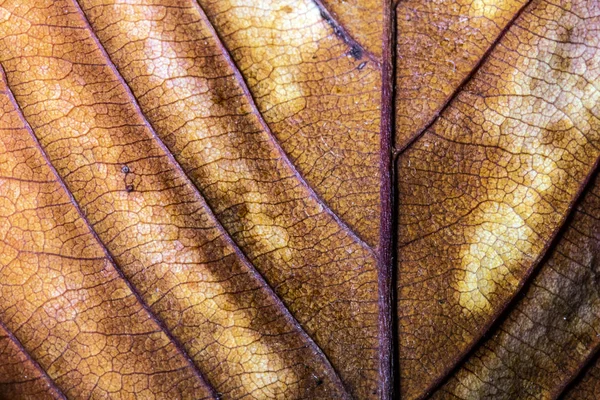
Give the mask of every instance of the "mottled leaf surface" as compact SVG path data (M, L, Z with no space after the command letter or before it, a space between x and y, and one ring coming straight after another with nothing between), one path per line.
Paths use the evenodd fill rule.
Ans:
M600 344L600 294L598 287L600 276L600 186L597 179L568 222L559 240L521 300L515 306L505 320L449 381L433 398L445 398L449 393L458 398L484 398L507 399L522 397L533 398L555 398L580 369L587 359L591 358Z
M600 154L600 6L594 0L259 0L0 0L0 399L373 399L596 398L599 392L600 294L598 287L600 191L595 172Z
M596 166L600 152L599 90L600 58L598 27L600 9L596 2L582 0L569 2L534 1L526 6L495 44L472 77L451 100L431 126L400 154L397 162L398 200L398 344L401 393L410 398L420 397L436 385L475 344L520 288L544 255ZM543 304L535 304L534 308L542 312ZM556 319L560 310L551 310Z

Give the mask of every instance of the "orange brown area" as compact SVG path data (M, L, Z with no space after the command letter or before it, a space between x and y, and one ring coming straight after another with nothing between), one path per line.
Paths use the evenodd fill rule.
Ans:
M395 144L398 149L403 149L435 118L460 85L470 74L507 25L527 1L523 0L434 0L430 1L410 0L400 0L397 7L396 86L396 135Z
M379 200L381 175L379 169L381 94L381 72L378 64L370 59L360 47L350 45L335 32L335 27L322 14L317 4L311 0L268 0L256 5L243 0L201 0L199 2L243 76L259 111L278 142L302 176L324 202L363 239L372 246L378 245L380 211Z
M0 319L21 343L24 348L67 397L86 398L90 397L132 399L138 396L153 398L166 398L174 394L182 398L211 398L211 393L190 364L141 305L107 258L50 169L20 117L2 83L0 89L0 111L3 123L0 129L0 240ZM21 365L21 380L32 376L32 361ZM55 391L45 383L46 390L41 396L57 397ZM36 381L21 386L31 390L43 383ZM14 344L5 350L22 359L23 354L15 355ZM10 364L1 367L12 370Z
M219 393L226 397L257 396L295 398L338 398L346 395L337 375L314 344L300 328L222 228L200 193L156 135L86 24L85 18L74 2L66 1L5 2L0 5L4 18L0 25L3 46L0 53L10 87L39 141L97 235L135 289L172 334ZM344 375L344 382L364 398L374 397L377 383L377 299L376 266L371 252L331 222L294 215L301 233L319 239L306 257L296 263L294 269L281 268L278 263L287 250L272 252L248 240L255 248L256 264L276 267L263 270L294 314L314 335L329 357L353 373ZM197 38L199 21L182 19L191 39ZM136 7L132 17L152 21L151 8ZM169 14L164 26L168 33L175 8L164 7L157 16ZM299 234L284 245L301 248L307 244ZM268 221L265 216L264 229L279 233L278 221ZM274 237L274 246L282 246L276 235L263 234L258 226L255 237ZM177 72L177 63L161 71L169 74ZM218 183L226 174L209 178ZM115 24L124 16L116 15Z
M63 398L48 379L38 367L27 355L7 330L0 326L0 398L7 399L23 400L28 399L51 400L58 400Z
M223 53L223 48L202 11L193 2L183 3L188 7L170 8L167 1L157 1L152 6L138 0L127 3L84 0L80 3L104 47L136 97L143 113L205 198L218 219L250 260L265 277L296 317L326 354L353 392L368 398L376 386L377 354L371 350L377 346L376 262L369 248L353 235L309 189L263 124L244 88L243 79L236 75L236 69ZM337 306L328 305L335 292ZM364 300L359 306L357 298Z
M472 79L433 126L398 159L399 193L398 261L400 378L403 394L409 398L419 397L445 375L475 342L518 290L544 253L596 165L600 153L599 90L594 84L598 79L600 56L598 37L594 32L600 22L589 2L581 0L571 4L568 10L560 4L537 0L523 12Z
M324 8L330 13L333 18L340 26L344 27L348 34L354 39L367 51L373 54L377 61L382 59L382 48L384 24L383 2L388 0L316 0L317 3L321 3Z

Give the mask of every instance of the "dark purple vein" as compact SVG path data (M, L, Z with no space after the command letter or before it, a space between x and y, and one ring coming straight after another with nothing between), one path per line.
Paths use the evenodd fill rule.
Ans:
M395 43L395 13L392 7L392 0L384 0L384 32L383 41L381 125L380 132L380 172L381 176L380 199L381 206L379 252L379 265L378 274L380 319L379 317L380 381L379 388L381 400L393 399L394 379L394 345L395 331L393 327L396 319L394 315L393 276L394 227L395 225L393 196L394 184L394 169L392 165L392 154L394 129L394 65Z
M379 68L383 72L380 60L351 36L348 32L334 17L328 10L322 2L322 0L313 0L313 1L319 9L321 15L333 30L334 34L343 40L351 49L352 54L355 54L359 60L363 54ZM384 4L384 13L388 13L385 10L388 0L383 0ZM386 29L386 21L384 16L384 29Z
M215 400L219 398L215 390L189 356L182 345L170 332L159 317L155 315L134 286L129 281L120 267L115 261L111 253L106 246L101 240L68 187L52 163L50 159L26 118L9 85L3 66L0 63L0 74L6 86L8 95L19 115L25 127L48 166L70 200L72 204L101 248L106 258L113 266L117 273L127 286L141 306L176 348L177 352L189 363L195 375L208 389Z
M67 398L60 388L59 388L55 382L25 348L19 340L14 335L10 329L0 320L0 329L4 330L8 337L18 348L23 354L40 373L42 377L48 384L51 389L62 399L67 400Z
M301 335L312 348L315 353L319 356L327 367L332 371L335 382L349 398L348 392L338 373L331 364L323 351L305 331L299 322L295 319L279 297L268 284L262 275L254 266L246 255L233 239L229 233L220 222L194 182L190 178L171 152L158 135L141 108L130 87L121 74L104 47L94 32L89 21L80 6L78 0L73 1L90 35L105 59L107 65L111 70L122 86L130 100L131 103L155 141L187 185L193 189L198 201L202 204L208 215L214 222L215 226L222 235L227 244L231 246L237 256L240 260L248 269L260 285L274 301L276 305L282 312L282 314L290 324L296 327ZM194 0L192 4L197 4Z
M349 235L375 258L378 258L372 247L365 242L343 221L337 216L306 181L283 149L259 110L254 98L248 86L246 81L237 65L231 56L229 51L225 46L214 26L203 9L198 0L191 0L211 34L214 38L222 54L232 71L250 105L253 112L258 119L261 126L270 138L273 145L279 154L283 162L290 168L294 175L317 203L322 206L325 213L335 220L339 227Z
M496 48L510 29L528 6L532 3L532 0L528 0L515 14L511 20L506 25L470 72L460 83L457 87L431 119L428 123L415 134L400 148L395 150L394 158L396 158L403 153L409 148L426 132L433 126L444 113L486 62L492 53ZM402 1L403 0L399 0L396 6Z

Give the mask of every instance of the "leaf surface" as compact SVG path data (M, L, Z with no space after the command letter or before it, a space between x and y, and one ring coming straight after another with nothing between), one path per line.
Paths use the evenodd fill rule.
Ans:
M396 131L395 144L398 149L405 149L431 124L451 98L461 91L462 84L466 83L477 67L487 59L488 54L528 1L524 0L492 1L479 0L469 1L433 0L434 1L402 0L397 2L396 13L397 25L396 66Z
M0 398L5 399L363 399L596 398L599 386L600 294L597 289L600 132L600 4L591 0L293 0L0 0Z
M556 398L563 389L600 347L600 300L598 291L600 239L600 185L597 178L572 215L554 248L520 301L511 310L507 318L440 390L433 398L447 398L449 394L458 398L483 398L508 399L522 396L530 398Z

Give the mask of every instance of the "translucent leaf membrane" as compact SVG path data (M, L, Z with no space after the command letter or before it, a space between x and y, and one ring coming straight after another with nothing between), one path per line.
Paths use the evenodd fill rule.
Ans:
M398 160L398 294L400 377L401 392L408 398L420 397L438 382L477 341L520 288L545 253L595 167L599 154L599 91L597 85L600 62L597 3L582 0L572 2L534 1L521 14L486 59L484 63L440 117Z

